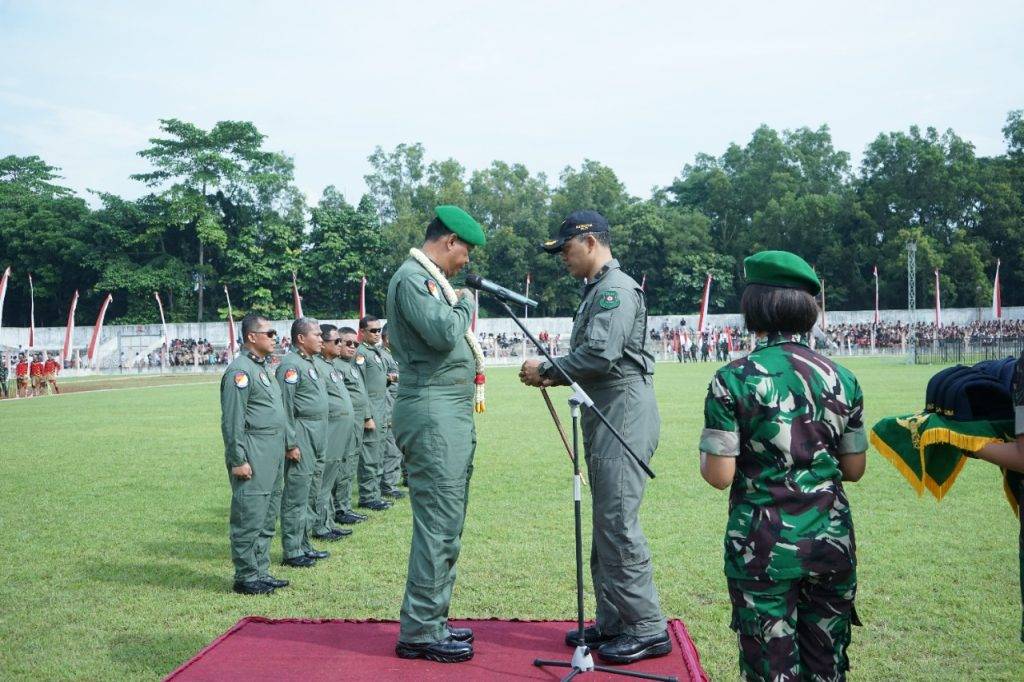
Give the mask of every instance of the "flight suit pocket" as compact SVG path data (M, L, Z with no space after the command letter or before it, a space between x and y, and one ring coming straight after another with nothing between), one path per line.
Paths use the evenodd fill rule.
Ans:
M587 331L587 344L589 348L600 351L605 349L608 343L611 327L612 315L607 312L603 314L597 314L590 320Z
M461 535L465 517L467 487L465 482L436 483L432 492L432 498L429 505L430 513L430 527L432 532L445 538L454 538Z
M264 523L266 507L269 502L270 492L240 488L233 495L234 499L231 508L231 523L236 526L243 527L249 526L256 527Z

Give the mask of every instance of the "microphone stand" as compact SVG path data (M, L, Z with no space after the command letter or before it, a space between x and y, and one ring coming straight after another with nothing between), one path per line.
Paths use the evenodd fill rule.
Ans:
M525 326L502 297L494 296L506 312L538 350L552 365L574 392L568 401L572 419L572 448L575 549L578 644L570 661L551 660L536 658L533 664L538 667L560 667L572 669L562 682L570 681L577 676L596 671L614 675L665 682L677 682L677 678L633 671L611 666L595 665L591 652L585 641L581 493L581 476L579 462L579 436L580 406L586 406L597 416L650 478L654 479L655 473L639 457L581 387L563 370L554 361L546 349Z

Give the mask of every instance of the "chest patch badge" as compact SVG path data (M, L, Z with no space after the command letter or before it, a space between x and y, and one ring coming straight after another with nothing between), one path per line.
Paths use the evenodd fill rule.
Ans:
M248 375L244 372L235 372L233 379L235 384L238 389L246 389L249 385L249 379Z
M339 377L337 373L333 371L331 371L329 375L332 382L337 383L339 379Z
M599 294L599 304L601 308L608 310L616 308L620 305L620 299L617 291L613 290L608 290Z
M358 380L359 379L359 375L358 371L354 366L351 370L351 373L354 379Z
M307 371L307 373L311 380L316 381L317 381L319 377L318 374L315 369L311 367Z
M259 375L260 380L266 387L270 387L271 385L270 379L266 373L261 372Z
M437 284L431 279L426 279L425 281L426 287L429 293L436 299L440 300L440 295Z
M380 356L379 355L375 355L374 358L378 365L383 365L383 362Z
M299 382L300 376L297 370L293 368L287 368L284 373L284 382L291 385L297 384Z

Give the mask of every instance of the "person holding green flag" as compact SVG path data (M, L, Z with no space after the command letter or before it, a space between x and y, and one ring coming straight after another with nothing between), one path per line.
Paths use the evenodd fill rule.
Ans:
M405 594L401 609L400 632L396 650L398 657L446 662L467 661L473 657L472 630L449 627L447 620L459 554L476 442L474 419L475 381L482 381L482 353L470 328L474 305L470 291L453 289L448 280L467 265L472 248L486 243L482 227L462 209L454 206L438 206L435 217L428 225L422 249L410 249L410 257L399 267L389 282L386 307L394 355L403 371L394 408L395 438L407 461L413 528Z

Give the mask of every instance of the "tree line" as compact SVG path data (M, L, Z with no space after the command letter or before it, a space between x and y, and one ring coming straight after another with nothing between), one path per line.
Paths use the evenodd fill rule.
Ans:
M132 178L149 188L138 200L96 191L95 209L60 182L59 169L36 156L0 158L0 267L13 266L3 319L7 326L26 326L29 315L28 271L34 276L37 325L63 324L73 291L80 290L79 314L89 320L108 291L115 293L107 319L113 323L153 323L157 317L153 291L160 292L169 321L219 320L227 315L224 287L229 288L236 317L252 310L278 319L291 316L291 272L296 272L305 314L327 318L354 317L361 278L366 276L368 311L382 315L389 276L421 238L436 204L451 203L465 207L487 229L488 245L473 254L473 270L519 290L530 272L538 316L572 315L577 284L565 274L559 261L537 251L571 210L596 209L611 221L613 249L626 270L639 280L644 276L651 314L691 311L698 307L707 273L713 276L711 311L736 311L742 287L742 258L760 249L790 249L805 257L824 279L829 309L871 309L874 301L873 266L879 266L881 308L906 306L906 242L917 242L918 300L930 306L936 267L941 270L944 307L989 306L996 259L1000 257L1004 306L1024 303L1024 111L1009 112L1003 128L1006 153L988 158L976 155L972 144L952 132L918 128L879 134L867 147L857 169L848 153L835 149L828 126L781 131L761 125L744 145L734 143L718 156L702 153L647 199L630 196L612 168L592 160L564 168L555 182L521 164L498 161L471 173L455 159L429 160L422 144L402 144L389 151L377 147L368 158L367 193L354 204L331 185L312 206L295 185L293 159L267 148L267 138L250 122L222 121L207 130L178 119L162 119L160 135L138 154L150 167Z

